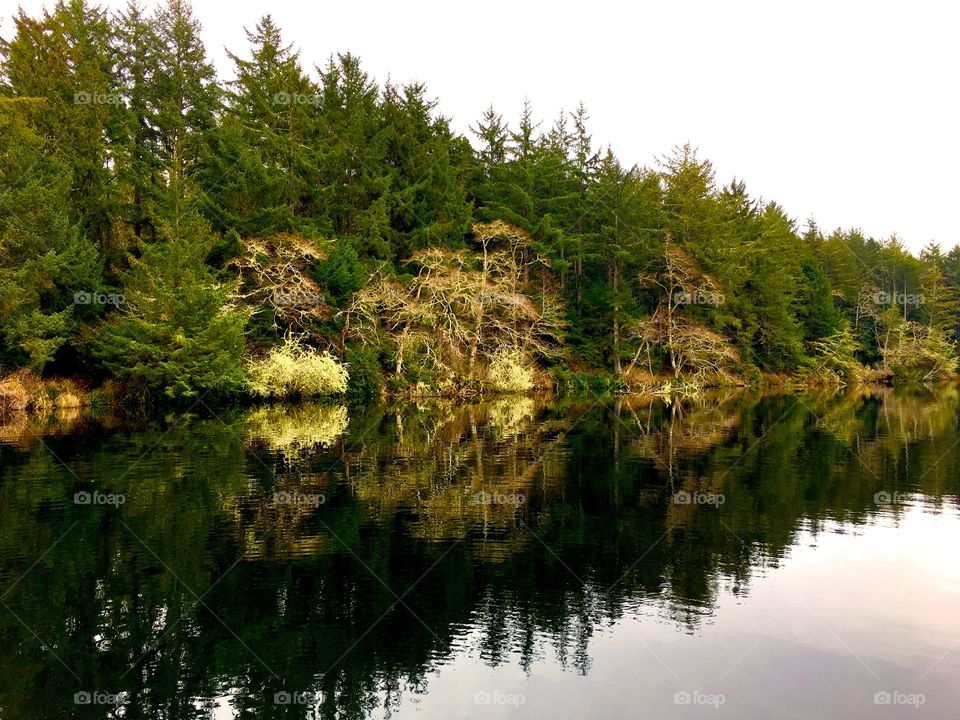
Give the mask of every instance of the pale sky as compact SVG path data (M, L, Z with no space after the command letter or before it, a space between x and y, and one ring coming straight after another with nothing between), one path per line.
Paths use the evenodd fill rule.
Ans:
M252 29L260 15L270 11L310 71L334 52L353 51L376 80L423 81L457 130L465 133L491 102L508 120L515 120L526 96L546 128L560 110L586 103L596 145L611 145L624 164L650 165L674 145L689 141L714 163L719 183L742 177L752 195L778 201L800 225L812 214L823 229L857 226L877 238L896 233L915 251L934 238L947 250L960 240L960 217L955 204L960 192L960 103L958 97L960 5L948 2L773 2L676 0L632 3L603 0L576 3L490 0L462 5L440 0L311 2L307 0L193 0L209 54L225 78L232 72L223 47L246 54L245 26ZM32 15L45 6L43 0L0 0L0 36L11 36L11 16L20 4ZM119 8L124 0L110 0L101 4Z

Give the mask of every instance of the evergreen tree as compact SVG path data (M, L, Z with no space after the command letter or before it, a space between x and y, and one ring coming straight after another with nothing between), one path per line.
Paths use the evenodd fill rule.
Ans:
M465 181L469 168L469 148L463 139L454 136L445 118L432 116L436 103L426 99L424 85L414 84L399 90L390 85L386 87L380 110L383 124L384 161L389 170L390 186L389 204L390 228L388 239L395 259L403 261L416 250L428 247L450 247L460 243L470 224L472 212L466 197Z
M261 19L253 32L246 32L252 49L248 60L229 52L235 66L236 79L230 83L226 115L215 137L200 176L200 187L214 201L210 209L215 227L223 231L235 228L240 234L261 235L313 225L315 221L303 222L305 206L315 206L311 196L320 190L316 171L318 94L315 86L301 69L297 53L284 43L279 29L268 15ZM196 65L192 86L207 103L194 108L198 120L211 110L211 97L203 95L204 83ZM171 126L170 152L172 158L181 129Z
M89 305L98 284L98 263L95 249L70 217L69 208L70 174L65 164L51 152L49 140L46 144L30 120L46 112L43 101L0 99L0 214L0 366L8 368L29 364L36 371L42 370L69 337L76 324L74 301Z
M157 13L154 24L160 44L157 72L156 122L160 143L160 161L172 183L180 182L193 174L203 154L203 146L214 127L220 109L221 95L213 65L207 60L206 52L199 35L201 28L187 0L169 0Z
M177 401L209 395L226 395L241 391L245 385L240 363L243 346L244 314L230 307L228 301L230 287L220 282L204 261L213 243L209 228L197 211L190 195L173 183L165 204L165 215L157 218L158 241L150 243L140 242L140 256L131 260L131 267L124 279L124 305L121 312L111 317L93 336L91 352L108 372L138 392Z
M82 0L60 0L51 11L45 11L40 19L32 19L22 11L14 18L15 38L3 46L2 66L5 80L13 96L43 98L45 111L37 115L35 121L39 135L54 139L56 151L71 178L70 211L84 233L96 242L110 260L122 257L123 246L114 233L114 220L119 202L110 169L113 160L112 145L121 134L125 115L111 48L112 31L106 13Z
M321 109L320 145L323 149L319 182L324 191L320 201L331 233L355 237L360 255L387 260L393 255L389 240L392 232L390 191L392 186L381 112L378 102L379 89L362 68L358 58L348 53L330 59L320 74Z
M124 124L114 152L116 159L116 178L120 189L121 201L119 217L130 229L134 238L152 238L155 234L149 219L156 213L156 201L161 183L160 136L157 124L157 89L160 40L141 6L134 0L129 0L125 10L115 20L116 32L114 49L117 60L118 83L125 103Z

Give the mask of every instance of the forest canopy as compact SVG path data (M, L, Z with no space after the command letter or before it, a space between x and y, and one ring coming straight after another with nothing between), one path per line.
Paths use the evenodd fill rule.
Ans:
M127 393L169 399L338 393L522 391L545 385L577 386L585 376L605 376L609 388L630 390L667 378L674 384L750 383L774 374L843 384L866 379L935 380L955 372L960 251L930 244L916 257L897 238L871 239L855 228L824 231L811 219L800 226L781 205L749 194L743 180L719 183L710 162L689 145L677 146L647 167L629 166L592 140L586 107L544 123L527 102L513 126L492 106L460 136L423 84L377 83L352 54L333 54L323 67L307 68L268 15L247 32L248 46L230 51L234 80L220 81L200 38L200 24L186 1L170 0L153 10L132 2L115 14L82 0L62 0L38 17L18 13L11 37L0 43L0 370L113 381Z

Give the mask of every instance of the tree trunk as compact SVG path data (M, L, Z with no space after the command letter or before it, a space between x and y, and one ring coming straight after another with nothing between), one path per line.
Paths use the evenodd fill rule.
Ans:
M619 274L619 268L616 262L611 267L611 283L613 296L612 329L612 344L614 375L618 378L622 376L622 369L620 357L619 304L618 286Z

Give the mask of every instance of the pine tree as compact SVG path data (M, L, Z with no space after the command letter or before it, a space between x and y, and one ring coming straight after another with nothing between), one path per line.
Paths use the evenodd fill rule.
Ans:
M409 85L399 90L388 84L380 108L383 126L381 135L385 152L384 163L389 169L390 190L389 201L390 230L387 237L396 260L404 261L416 250L428 247L451 247L460 243L470 224L471 208L466 196L465 183L470 161L469 151L463 139L454 136L446 119L434 116L435 101L427 100L425 87L420 84Z
M246 32L251 46L249 59L228 53L235 65L236 79L230 83L226 114L214 137L210 138L211 148L199 177L200 188L214 200L209 210L215 227L223 231L234 229L244 235L263 235L297 228L304 231L313 222L306 222L305 207L317 207L313 197L321 186L315 168L318 149L317 120L319 98L317 89L301 69L297 53L283 43L281 32L269 15L261 19L253 32ZM200 91L205 87L195 71L192 87ZM208 105L193 108L198 119L209 110ZM175 153L177 133L172 132L170 152Z
M156 202L161 185L160 135L157 124L157 87L159 71L160 40L141 6L134 0L129 0L125 11L115 19L116 33L114 49L117 60L118 81L125 104L123 129L114 152L116 159L116 176L121 196L120 218L129 226L134 238L152 238L155 234L149 218L156 213Z
M637 271L652 260L659 223L659 189L655 178L635 168L624 170L612 151L608 149L599 164L596 184L588 198L596 198L596 210L600 227L594 245L588 248L587 255L591 262L598 262L605 270L604 284L609 308L610 354L615 375L622 375L624 327L636 313L637 305L634 291L627 278L637 275Z
M319 134L323 155L319 162L320 184L324 193L320 200L332 233L355 238L357 248L363 256L389 259L392 255L389 239L391 228L389 191L391 186L376 84L363 69L357 57L347 53L330 58L325 68L320 73L321 112Z
M13 40L3 46L3 74L14 97L44 98L45 110L35 118L37 130L42 136L52 138L71 178L70 211L84 233L96 242L111 259L122 256L123 249L112 229L119 202L110 169L112 162L112 145L122 133L125 110L122 103L110 45L112 33L105 11L89 5L83 0L61 0L39 19L31 18L21 11L14 20L16 34Z
M158 241L139 243L140 256L131 260L131 267L124 279L124 307L96 331L90 351L107 371L134 390L146 395L160 395L168 400L179 401L208 395L225 395L242 391L244 383L241 361L245 315L229 306L230 287L222 283L204 262L213 242L208 226L198 213L190 193L173 184L164 203L165 214L156 219Z
M193 173L203 153L203 146L215 124L221 103L221 95L214 68L208 60L200 36L201 28L187 0L169 0L157 13L154 24L159 42L156 120L160 143L160 160L172 182L181 182Z
M0 99L0 213L0 366L15 367L28 364L39 373L68 339L76 324L74 300L87 305L97 288L99 268L95 249L70 217L69 208L70 175L67 167L51 151L49 145L34 128L32 120L46 111L43 101Z

